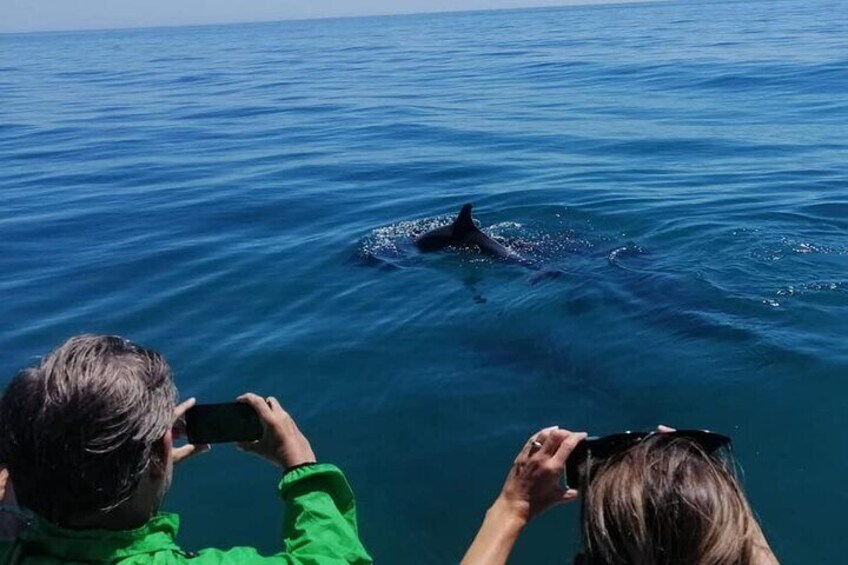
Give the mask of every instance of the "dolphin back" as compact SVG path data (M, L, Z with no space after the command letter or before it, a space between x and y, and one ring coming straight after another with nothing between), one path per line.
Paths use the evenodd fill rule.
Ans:
M426 232L417 238L415 241L416 246L422 251L426 252L437 251L452 245L461 245L467 238L471 234L479 230L475 227L471 213L472 209L472 204L465 204L462 208L459 214L452 224Z
M478 231L469 235L465 242L469 245L477 246L482 252L492 256L504 259L509 259L518 260L522 259L519 255L482 232Z
M501 244L478 229L473 221L471 204L465 204L452 224L429 231L418 237L415 241L416 246L423 252L431 252L440 250L450 246L462 247L467 246L476 246L482 252L498 258L513 260L523 264L529 263L518 254Z
M437 251L451 245L453 241L453 225L450 225L432 230L425 233L418 237L415 241L415 245L423 252L428 252Z

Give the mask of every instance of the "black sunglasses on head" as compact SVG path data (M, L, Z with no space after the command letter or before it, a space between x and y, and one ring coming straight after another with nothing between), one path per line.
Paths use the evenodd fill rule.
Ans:
M709 455L713 454L721 448L730 446L731 441L730 437L704 430L679 430L670 432L653 431L649 432L626 432L600 437L589 437L579 443L567 458L564 471L565 488L580 488L581 477L585 477L587 462L604 460L618 454L647 439L656 435L671 439L679 438L691 441Z

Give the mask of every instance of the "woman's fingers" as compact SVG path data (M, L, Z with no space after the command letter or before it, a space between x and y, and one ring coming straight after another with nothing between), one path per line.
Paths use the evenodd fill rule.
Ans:
M558 429L551 432L546 439L538 453L539 456L551 457L556 452L560 445L570 433L568 430L562 430Z
M555 464L563 464L575 446L588 435L583 432L572 432L553 426L539 431L530 438L516 459L516 461L526 458L545 459L555 459Z
M527 458L535 453L544 443L549 433L559 428L556 426L551 426L538 431L529 438L516 458L516 461Z
M562 494L561 502L568 502L577 498L580 493L575 489L569 489Z
M564 466L568 457L577 445L587 437L586 432L572 432L565 437L554 454L551 460L558 466Z

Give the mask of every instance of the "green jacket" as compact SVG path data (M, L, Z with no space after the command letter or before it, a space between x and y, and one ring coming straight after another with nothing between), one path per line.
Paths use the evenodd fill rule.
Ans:
M0 542L0 564L51 565L66 563L138 565L143 564L168 565L174 564L215 565L312 565L369 564L373 562L358 537L354 497L346 479L337 467L327 464L318 464L294 469L285 474L277 489L288 507L285 514L282 551L272 556L262 556L253 548L239 547L226 550L204 549L195 554L183 551L176 542L179 519L176 514L158 513L144 526L136 530L120 531L64 529L37 518L14 541Z

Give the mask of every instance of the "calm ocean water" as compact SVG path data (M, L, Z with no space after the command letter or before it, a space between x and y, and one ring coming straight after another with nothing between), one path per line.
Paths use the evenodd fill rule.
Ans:
M357 490L363 536L381 563L446 563L458 561L524 439L541 426L558 424L599 434L664 424L721 430L733 436L748 492L774 547L786 563L835 563L844 559L848 405L848 11L842 1L782 1L655 4L166 29L0 36L0 382L79 331L118 333L163 351L172 363L183 395L219 402L249 389L279 396L308 433L320 457L343 466ZM280 523L273 470L224 446L180 469L167 507L182 512L185 547L255 543L273 549ZM449 217L470 201L483 227L535 261L538 271L461 252L422 256L410 246L410 235ZM574 506L553 511L533 525L519 543L515 563L566 563L577 543L577 510Z

